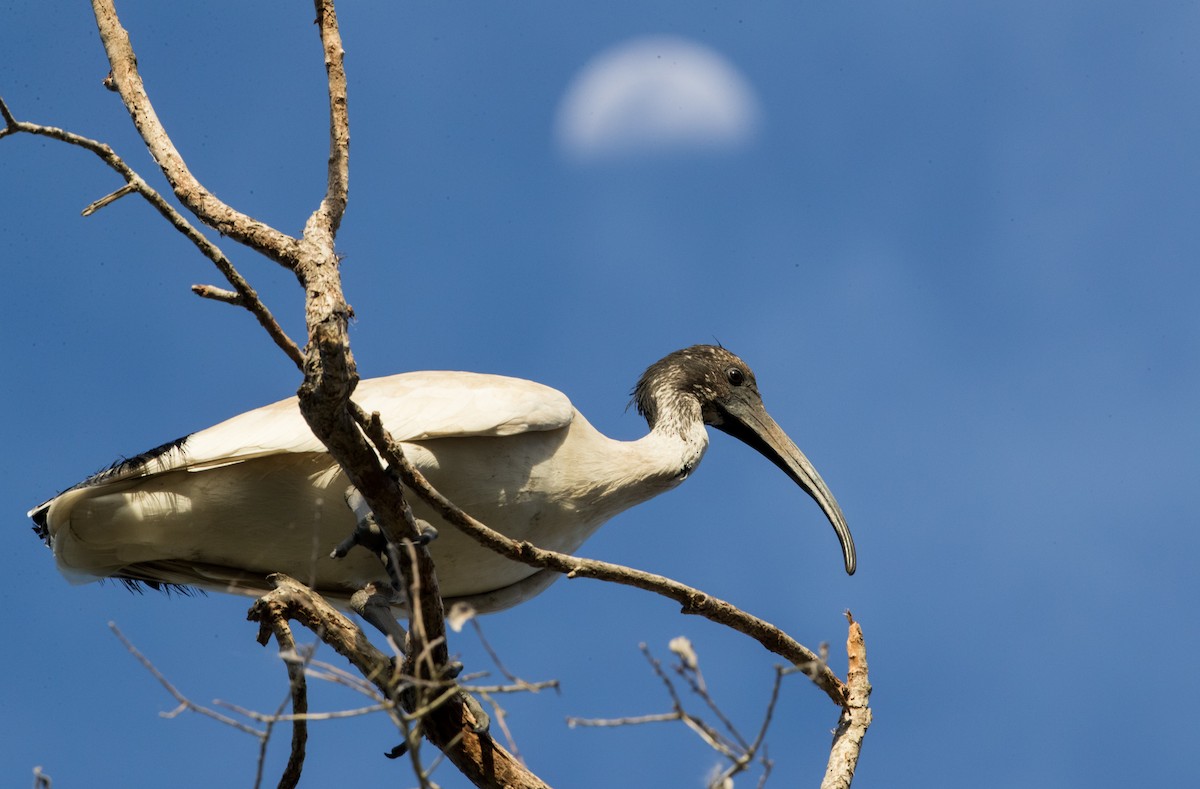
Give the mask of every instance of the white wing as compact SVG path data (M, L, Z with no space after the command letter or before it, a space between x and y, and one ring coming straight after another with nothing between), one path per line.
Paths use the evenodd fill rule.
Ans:
M525 432L554 430L569 425L575 412L568 398L557 390L531 381L494 375L449 371L429 371L407 373L361 381L353 397L368 413L378 411L387 429L398 442L454 437L508 436ZM115 465L75 487L88 487L180 469L200 471L264 456L292 453L326 452L324 446L315 438L299 411L297 399L293 397L239 415L214 426ZM45 509L45 503L31 511L31 515Z
M572 421L574 410L568 398L557 390L528 380L475 373L438 371L411 373L362 381L353 398L369 412L381 412L385 426L397 441L413 441L446 437L487 436L504 436L563 428Z

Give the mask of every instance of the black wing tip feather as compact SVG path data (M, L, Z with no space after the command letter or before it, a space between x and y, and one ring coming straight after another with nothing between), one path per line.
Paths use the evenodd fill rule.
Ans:
M30 516L34 524L31 528L41 540L48 545L50 537L48 522L48 506L44 505L31 513Z
M174 452L184 452L191 433L148 450L132 457L119 459L68 490L98 485L116 478L136 475L152 463ZM204 590L196 587L144 578L118 575L106 580L117 581L132 593L143 594L149 589L169 596L176 595L187 597L205 595ZM34 524L32 529L39 538L49 546L51 539L48 518L52 499L29 513Z
M205 590L195 587L173 583L168 583L140 578L116 576L111 579L103 579L117 581L132 593L142 595L148 590L162 593L167 596L176 595L185 597L206 596Z
M184 452L191 433L128 458L120 458L76 485L59 492L58 497L71 490L99 485L116 478L135 475L153 462L174 452ZM48 520L49 509L56 496L29 513L34 525L32 529L43 542L50 544L50 532Z
M98 484L113 478L137 473L154 461L176 451L182 452L191 433L150 449L131 457L125 458L120 458L91 476L79 486L85 486Z

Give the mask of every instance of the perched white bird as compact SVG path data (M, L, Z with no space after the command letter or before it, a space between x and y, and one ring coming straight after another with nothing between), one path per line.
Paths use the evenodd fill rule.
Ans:
M353 397L368 412L377 411L412 463L445 495L477 519L510 536L555 551L573 552L609 518L680 483L695 469L709 444L705 423L733 435L765 455L816 500L836 530L849 574L856 568L853 541L837 502L810 463L765 411L751 370L738 357L718 346L694 346L671 354L647 369L634 391L636 405L652 429L636 441L617 441L600 434L560 392L527 380L462 372L417 372L361 381ZM29 513L65 575L76 582L108 577L135 584L196 586L212 590L258 594L267 589L266 576L277 571L288 574L342 601L371 581L388 581L380 560L367 550L353 550L343 559L330 558L330 550L355 530L356 518L345 498L349 479L309 430L294 397L244 414L116 464L56 496ZM441 519L414 496L409 498L416 514L439 529L431 548L443 596L467 601L483 612L506 608L539 593L559 575L511 561L480 546Z

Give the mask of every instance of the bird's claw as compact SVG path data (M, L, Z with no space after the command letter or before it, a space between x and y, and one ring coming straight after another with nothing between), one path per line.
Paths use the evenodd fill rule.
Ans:
M337 545L331 553L331 557L337 559L344 558L356 545L360 545L377 554L385 554L387 545L387 541L364 498L355 487L351 486L345 491L344 497L347 505L353 512L356 520L355 527L351 534Z
M460 699L475 721L472 731L477 735L481 735L487 733L490 727L490 717L475 698L471 694L461 690L459 692Z
M418 530L418 537L415 543L426 547L438 537L438 530L429 522L419 518L413 518Z
M477 700L471 694L461 689L458 694L460 701L466 708L475 722L471 728L473 733L480 736L486 734L490 728L490 717ZM401 742L389 751L384 753L385 757L391 759L400 758L408 752L408 742Z
M330 555L334 559L342 559L356 546L362 546L376 555L384 565L391 585L395 593L393 602L404 605L402 590L406 588L397 569L398 558L395 543L389 542L363 497L354 486L349 486L344 495L348 507L354 512L356 520L355 527L351 534L334 548ZM413 544L425 546L438 537L438 530L424 519L413 518L418 534Z
M329 556L335 559L342 559L357 545L361 545L377 553L373 548L374 544L382 542L382 535L372 515L368 518L358 521L353 532L336 546Z
M355 513L356 525L352 533L335 547L331 554L332 558L343 559L354 546L360 545L377 554L386 554L387 539L361 493L351 485L345 492L344 497L348 506ZM424 546L429 544L438 537L438 530L429 522L419 518L413 518L417 533L415 544Z

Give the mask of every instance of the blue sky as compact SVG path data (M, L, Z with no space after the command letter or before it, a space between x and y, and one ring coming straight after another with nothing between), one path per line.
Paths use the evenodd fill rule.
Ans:
M846 578L832 533L816 506L756 453L718 433L700 470L683 486L608 523L582 553L670 575L739 604L813 645L827 640L843 674L844 608L864 624L876 710L855 786L1181 786L1195 775L1188 711L1200 704L1195 672L1200 443L1200 235L1200 68L1195 49L1200 13L1192 3L607 3L514 3L343 5L352 126L351 204L339 239L356 356L365 376L415 369L465 369L524 376L561 388L602 431L632 439L645 427L625 403L641 370L672 349L717 338L754 366L769 410L811 458L842 504L859 547L859 573ZM0 784L26 786L40 763L60 787L109 785L250 786L256 743L200 717L159 718L173 703L106 629L111 619L191 697L273 710L286 688L274 651L256 646L245 599L136 597L113 585L68 586L23 519L25 510L109 462L294 392L299 378L246 315L190 295L189 284L218 281L208 264L141 202L127 198L85 220L78 211L120 184L90 154L24 136L0 142L0 215L8 293L4 508L0 593L9 602L0 699ZM654 597L582 580L561 582L530 603L482 622L509 668L528 679L559 678L563 692L503 700L524 757L548 783L565 786L698 786L716 759L683 727L571 731L563 719L663 712L669 703L637 651L645 641L663 658L674 635L692 638L716 697L751 732L769 693L773 656ZM220 198L290 233L298 232L323 190L327 124L319 47L307 6L281 3L121 4L155 106L193 170ZM720 55L747 85L759 115L737 145L636 150L581 161L555 138L557 112L579 72L602 53L647 35L672 35ZM0 92L17 116L105 140L148 178L156 175L116 97L100 86L108 67L86 8L13 1L0 5ZM817 690L791 679L769 738L774 787L817 784L837 711ZM407 768L379 757L395 740L381 719L315 725L307 781L409 784ZM298 337L302 296L286 271L226 243L225 249ZM357 705L344 692L314 688L314 710ZM471 636L452 644L472 670L488 659ZM268 775L279 775L287 736L273 745ZM446 788L465 783L445 769L435 777Z

